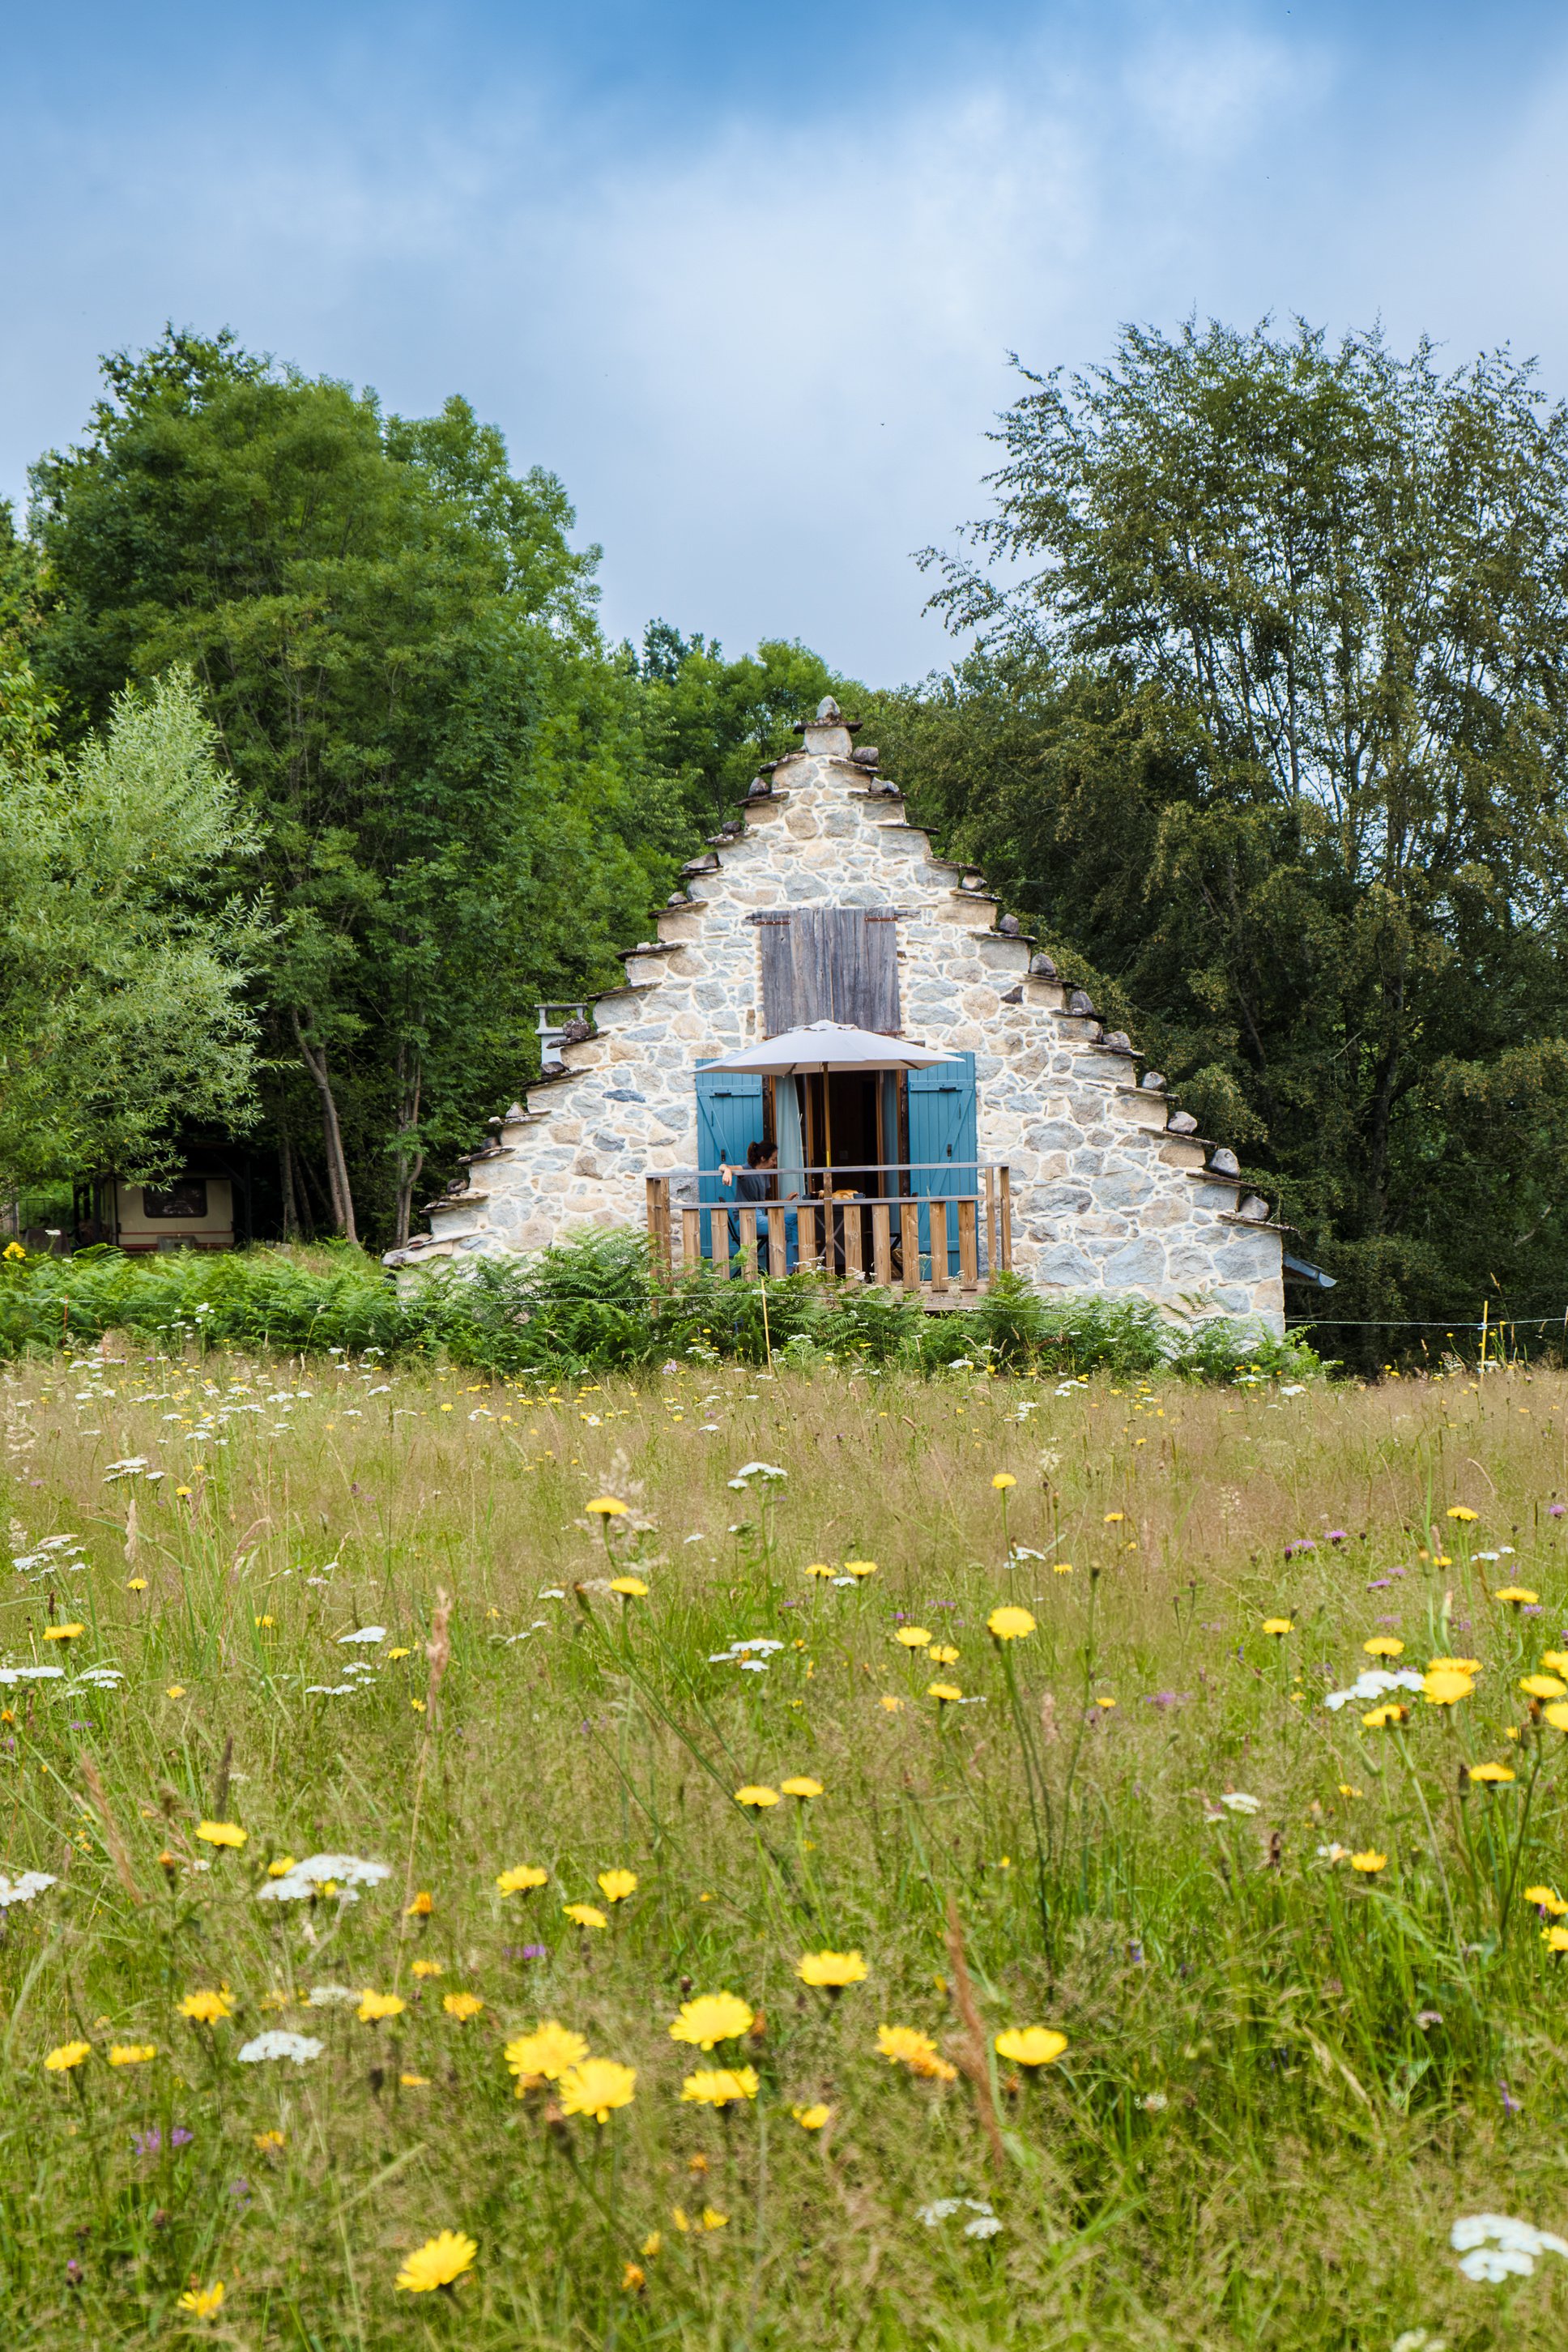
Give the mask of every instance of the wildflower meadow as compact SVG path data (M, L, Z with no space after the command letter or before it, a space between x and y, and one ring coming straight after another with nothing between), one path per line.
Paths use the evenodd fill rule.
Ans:
M0 2242L8 2344L510 2347L1348 2347L1433 2352L1552 2340L1568 2318L1568 1378L1520 1365L1363 1386L1240 1367L1210 1387L1158 1373L1012 1377L963 1359L929 1371L711 1361L694 1345L634 1378L479 1373L353 1353L235 1352L113 1334L0 1375L10 1560L0 1653L0 2024L5 2074Z

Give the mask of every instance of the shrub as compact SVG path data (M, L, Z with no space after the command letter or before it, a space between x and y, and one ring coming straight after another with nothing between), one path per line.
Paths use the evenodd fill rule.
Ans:
M468 1259L435 1267L403 1295L374 1259L345 1244L307 1251L264 1246L236 1253L184 1252L141 1259L101 1246L65 1258L40 1255L0 1261L0 1354L13 1355L90 1342L117 1328L177 1350L188 1344L437 1359L502 1377L526 1372L637 1371L668 1360L765 1362L770 1351L792 1363L933 1371L963 1360L1013 1374L1138 1376L1164 1371L1211 1382L1320 1375L1324 1368L1307 1346L1224 1318L1176 1327L1144 1299L1043 1298L1015 1275L999 1275L974 1307L931 1314L916 1298L797 1274L765 1285L724 1280L707 1268L672 1282L655 1281L643 1235L615 1231L584 1233L528 1260Z

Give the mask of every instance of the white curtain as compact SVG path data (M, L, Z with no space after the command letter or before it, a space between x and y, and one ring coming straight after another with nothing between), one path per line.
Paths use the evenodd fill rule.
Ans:
M804 1195L805 1189L804 1168L804 1140L799 1088L794 1076L781 1076L774 1079L774 1129L778 1150L777 1194L780 1200L787 1200L791 1194Z

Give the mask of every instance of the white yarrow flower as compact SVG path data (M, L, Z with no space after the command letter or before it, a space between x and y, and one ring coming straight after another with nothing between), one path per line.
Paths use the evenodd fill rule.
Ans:
M27 1871L14 1882L5 1875L0 1874L0 1910L16 1904L31 1902L36 1896L58 1883L54 1876L36 1871Z
M297 2065L302 2065L320 2056L324 2045L319 2039L288 2031L272 2030L264 2032L244 2044L237 2054L241 2063L254 2063L270 2061L290 2060Z

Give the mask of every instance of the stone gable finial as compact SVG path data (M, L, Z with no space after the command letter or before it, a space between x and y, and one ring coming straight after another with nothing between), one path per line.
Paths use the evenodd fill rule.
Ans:
M840 708L833 695L826 695L819 702L816 715L818 723L838 723L843 719Z

